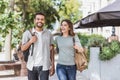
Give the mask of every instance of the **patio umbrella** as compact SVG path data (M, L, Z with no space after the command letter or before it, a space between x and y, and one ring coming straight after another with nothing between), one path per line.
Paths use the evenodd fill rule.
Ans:
M79 21L79 25L78 28L91 28L98 27L113 26L120 26L120 5L119 7L120 3L120 0L116 0L116 1L101 9L99 11L87 16L87 17L84 18Z

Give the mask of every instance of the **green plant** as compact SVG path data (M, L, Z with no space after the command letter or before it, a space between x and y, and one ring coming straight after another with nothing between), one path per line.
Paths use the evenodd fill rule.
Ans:
M90 36L87 44L88 47L101 47L106 40L103 36L95 34L94 34Z
M112 58L114 58L112 57L116 54L113 54L111 49L108 47L102 47L102 50L100 55L99 56L100 59L103 60L110 60Z
M83 47L87 46L88 38L89 40L89 35L84 34L80 33L78 33L78 36L80 40L81 44Z
M101 54L100 52L99 57L100 59L106 61L104 60L109 60L116 56L120 51L120 42L115 40L115 41L110 42L112 43L109 43L105 44L107 43L103 44L103 46L101 50Z
M120 45L119 41L115 41L117 40L113 41L110 43L110 49L115 53L116 53L120 52Z
M91 35L89 35L89 36L85 34L80 34L79 32L78 36L80 39L81 43L83 47L87 46L88 48L87 54L88 58L88 62L89 60L90 52L89 47L100 47L101 49L99 56L100 60L105 61L105 60L109 60L116 56L116 55L120 53L120 42L116 40L113 40L113 41L109 43L103 36L95 34Z

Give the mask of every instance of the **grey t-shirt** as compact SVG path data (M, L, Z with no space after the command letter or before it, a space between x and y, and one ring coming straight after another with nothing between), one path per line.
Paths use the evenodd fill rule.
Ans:
M58 36L57 38L56 36L55 42L57 45L59 50L58 57L58 63L64 65L75 65L74 58L74 54L73 41L73 36L64 37L62 36ZM77 35L74 36L75 40L75 44L79 46L80 48L81 46L81 44L79 39Z

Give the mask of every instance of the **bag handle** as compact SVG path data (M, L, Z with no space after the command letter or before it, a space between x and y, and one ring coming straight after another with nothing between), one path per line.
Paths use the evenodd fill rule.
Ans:
M73 36L73 45L75 45L75 38Z
M73 45L75 45L75 38L73 36ZM84 53L85 54L81 53L86 59L87 57L88 56ZM76 48L75 51L77 52Z
M75 44L75 38L73 36L73 47ZM78 52L78 50L77 49L73 49L76 51L74 52Z
M56 50L58 54L59 52L58 43L56 41Z
M73 36L73 47L75 44L75 38ZM77 51L77 49L73 49L75 50L76 53Z

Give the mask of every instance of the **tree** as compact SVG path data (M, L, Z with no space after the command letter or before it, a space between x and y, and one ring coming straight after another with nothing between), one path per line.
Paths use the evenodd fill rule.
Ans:
M7 4L8 3L4 2L4 0L0 0L0 7L1 11L0 9L0 15L2 12L3 14L5 9L7 5Z
M41 11L45 13L46 13L46 18L47 18L46 22L47 28L52 29L53 29L53 28L52 24L57 20L55 19L59 20L59 16L57 12L52 6L53 6L50 2L50 0L48 3L48 0L1 0L0 4L0 8L2 9L0 17L0 32L3 37L7 37L5 36L8 35L10 28L12 31L12 37L11 35L12 39L11 38L12 42L12 47L15 47L21 40L22 33L27 29L34 26L33 23L33 16L35 12ZM14 2L12 4L12 11L9 10L11 10L11 6L9 6L10 1ZM6 4L3 4L4 3ZM6 6L3 6L4 5Z
M19 38L18 34L15 34L13 31L14 31L18 33L21 32L18 30L22 30L18 28L21 28L21 20L19 19L21 19L20 15L21 14L15 11L14 10L14 0L9 0L11 1L4 0L6 1L3 0L4 4L6 4L6 6L4 6L4 10L2 12L0 16L0 33L4 39L6 36L7 35L8 35L10 31L11 37L10 41L11 39L13 44L14 37L18 39L16 36L17 35ZM10 30L14 30L12 31ZM9 3L11 4L8 4Z
M59 19L59 15L58 15L56 10L52 7L52 5L47 2L47 0L46 1L45 3L45 0L41 1L43 0L1 0L0 3L0 9L1 7L0 15L1 13L0 18L0 32L3 38L4 36L5 40L5 44L4 48L5 47L6 60L10 60L11 58L10 59L11 52L11 48L16 47L16 46L21 40L22 33L27 29L34 26L33 23L33 16L35 12L40 11L44 11L44 13L47 13L46 16L47 19L46 22L48 26L46 27L52 29L52 23L53 23L57 20L55 19ZM1 46L3 44L1 43L0 43Z
M0 8L1 10L0 10L0 18L1 18L1 14L3 14L6 7L7 5L7 3L2 0L0 1ZM4 39L2 38L2 35L0 35L0 51L1 51L4 42ZM0 25L0 34L1 34L2 29L1 29L1 25ZM0 21L1 21L1 20ZM0 23L1 24L1 23Z
M79 1L80 0L55 0L53 1L56 6L56 8L59 13L61 20L64 19L69 19L73 21L71 22L75 22L80 19L82 15L81 14L80 10L79 9L81 5Z
M46 24L47 26L46 27L50 29L54 29L53 28L52 24L55 23L56 20L59 20L59 16L56 10L56 9L53 8L53 4L49 2L52 0L25 0L27 1L21 0L17 0L16 3L17 7L21 10L19 11L22 11L22 17L24 25L25 27L26 25L25 30L27 26L27 28L34 26L33 25L33 17L34 13L39 12L39 11L44 13L46 17Z
M80 4L77 3L80 3L76 0L58 0L59 4L55 4L57 0L56 1L50 0L1 0L0 3L0 9L1 7L0 15L1 13L0 18L0 32L3 37L4 37L8 34L10 29L11 29L13 33L10 34L12 34L11 38L12 36L12 43L11 43L14 48L21 40L22 33L27 29L34 26L33 23L33 17L34 13L40 11L44 13L45 13L47 21L46 19L46 27L50 29L53 29L53 24L57 21L55 20L60 20L61 18L61 20L65 18L71 19L73 22L79 19L80 15L79 17L79 10ZM11 10L11 6L7 5L11 2L9 1L13 1L12 5L13 3L12 11L9 10ZM6 4L3 4L4 3Z
M4 14L1 14L0 18L1 16L0 21L0 27L1 31L0 32L3 34L1 35L6 35L5 40L5 51L6 57L5 55L7 61L8 60L9 61L10 60L11 50L11 37L12 33L11 35L12 29L11 28L13 27L14 23L13 24L14 19L12 17L12 13L14 5L14 0L11 0L9 6L10 7L5 6L4 7L5 10L5 7L7 7L6 11L3 10L2 13ZM4 2L4 0L3 1L3 3L7 3L8 2Z

